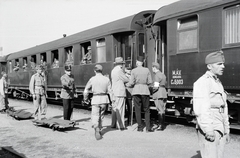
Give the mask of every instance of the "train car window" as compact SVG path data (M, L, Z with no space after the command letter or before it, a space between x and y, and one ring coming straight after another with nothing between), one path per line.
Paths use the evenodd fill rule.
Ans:
M198 18L195 14L195 16L193 16L181 19L178 20L178 31L177 29L178 36L178 40L177 38L178 44L178 53L183 53L189 50L196 50L198 47Z
M9 69L9 73L11 73L13 69L12 64L12 62L10 60L8 63Z
M36 55L32 55L34 56L31 56L31 61L30 59L31 65L31 69L35 69L36 63Z
M98 39L96 42L96 49L97 47L96 54L96 62L98 63L102 62L106 62L106 45L105 40L103 37L102 39Z
M228 45L229 44L240 44L240 6L238 3L238 5L230 7L224 9L224 24L225 22L224 28L225 26L224 31L225 37L224 44Z
M73 65L73 60L74 62L73 55L73 51L72 53L73 47L72 46L70 47L68 47L64 49L65 51L65 65Z
M87 64L92 63L92 52L91 43L90 42L86 42L88 43L81 44L82 50L82 57L81 64Z
M24 71L26 71L28 66L27 59L27 57L24 57L23 60L23 66L22 67Z
M59 57L58 50L51 51L52 55L51 53L52 59L52 68L59 68Z
M19 60L20 59L15 59L15 64L13 70L14 71L18 71L20 67Z

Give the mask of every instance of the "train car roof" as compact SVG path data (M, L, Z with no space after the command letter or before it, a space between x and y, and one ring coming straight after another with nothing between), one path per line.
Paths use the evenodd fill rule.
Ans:
M39 53L43 53L47 51L56 50L57 48L70 46L75 43L80 42L85 42L94 38L99 38L103 36L116 33L133 31L142 29L142 25L141 27L137 22L140 18L149 16L151 14L155 14L156 10L146 10L148 11L143 11L137 14L120 19L100 26L87 30L56 40L30 48L28 49L13 53L9 55L8 60L16 59L17 58L32 55Z
M236 1L240 1L238 0L181 0L174 3L161 7L156 13L154 19L154 24L155 24L161 21L174 17L179 16L193 12L216 6L232 2Z
M10 54L4 56L0 56L0 62L7 62L7 58Z

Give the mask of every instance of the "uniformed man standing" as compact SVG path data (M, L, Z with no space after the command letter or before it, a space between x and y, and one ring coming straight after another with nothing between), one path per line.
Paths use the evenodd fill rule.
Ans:
M161 131L165 129L165 108L167 96L167 92L165 88L166 82L166 77L160 70L159 71L160 67L158 63L152 63L152 70L154 74L154 78L153 93L152 97L153 99L158 112L158 115L159 125L157 129L159 131Z
M143 67L143 63L144 59L141 55L137 57L136 66L138 66L131 71L131 75L129 83L125 84L129 87L132 87L133 85L132 95L135 108L136 119L138 124L138 131L141 132L143 131L143 128L141 116L141 111L142 107L145 114L146 132L153 132L152 128L151 130L150 119L150 113L149 104L150 94L149 87L152 83L152 79L151 74L148 68Z
M41 65L37 65L36 68L37 73L34 74L31 78L29 86L30 93L32 94L33 98L33 102L35 107L34 114L34 118L38 120L44 119L45 117L47 108L46 103L46 93L47 87L44 76L42 74L43 68Z
M63 102L63 116L64 120L70 120L73 111L74 105L74 97L77 97L75 86L74 77L72 73L71 75L71 65L66 65L65 68L65 73L61 78L62 88L60 96L62 98Z
M208 69L206 73L202 76L194 83L193 92L193 103L194 113L196 114L197 122L197 126L199 141L201 156L204 158L222 158L224 154L223 153L225 143L230 141L229 134L230 130L229 129L228 106L226 100L227 97L222 84L217 76L223 75L224 67L225 69L224 63L225 61L224 56L222 51L217 51L210 54L206 56L205 61Z
M9 108L8 103L9 105L8 98L8 88L7 77L7 73L4 71L2 71L2 78L0 80L0 111L6 112L5 111Z
M95 132L95 136L96 140L98 140L102 139L102 136L100 131L102 127L102 122L104 117L104 113L106 109L107 104L109 104L110 103L108 95L110 95L111 98L112 96L112 94L111 83L108 77L104 76L103 77L102 71L103 69L101 65L96 65L94 68L95 76L91 77L89 81L88 81L84 91L84 100L87 100L91 89L93 96L91 101L92 109L91 115L92 123L92 127L94 128Z

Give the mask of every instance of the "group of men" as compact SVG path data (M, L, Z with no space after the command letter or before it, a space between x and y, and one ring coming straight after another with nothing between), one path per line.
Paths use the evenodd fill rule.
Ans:
M94 68L95 75L88 81L84 91L84 100L88 100L90 91L94 94L91 100L92 110L91 116L92 118L92 126L95 131L95 138L98 140L102 139L102 135L101 131L102 127L102 122L106 108L106 106L112 102L112 122L111 127L122 130L126 129L124 117L125 113L126 97L127 90L131 89L131 94L135 111L136 119L138 126L137 132L143 132L143 127L141 116L141 110L142 108L145 116L146 132L153 132L150 122L149 102L150 96L150 92L149 87L152 87L152 97L158 111L159 127L157 130L164 130L165 107L167 95L165 87L166 81L166 77L159 69L159 63L152 63L152 70L154 74L154 81L152 81L150 70L143 66L144 58L142 56L137 57L136 66L131 72L130 77L124 71L124 65L125 63L122 57L117 57L114 62L115 66L111 73L112 83L110 79L102 74L103 68L101 65L97 64ZM229 132L230 134L229 125L227 98L223 86L218 77L219 76L223 75L225 58L222 51L217 51L206 56L205 63L207 66L207 72L196 81L193 86L193 109L197 119L197 129L200 147L201 155L204 158L222 158L223 156L224 145L230 141ZM32 76L29 87L34 101L35 109L34 116L41 116L46 114L46 80L42 74L43 69L40 65L36 66L37 73ZM73 98L77 97L75 89L74 77L71 73L71 66L65 66L65 74L61 77L62 87L61 96L63 99L64 115L64 119L70 120L73 109ZM8 104L7 96L8 90L8 85L6 80L7 76L6 72L2 72L2 77L0 80L0 96L1 110L8 109Z
M153 85L154 92L153 93L156 106L159 113L159 121L160 125L157 130L164 130L165 127L164 122L164 111L167 95L165 87L166 81L166 77L159 69L159 63L153 63L152 67L154 74L154 86L152 81L151 73L149 69L143 66L144 58L138 55L136 62L136 67L131 72L130 78L126 73L124 69L125 62L122 57L115 58L114 65L115 65L111 73L111 80L107 77L102 74L103 68L101 65L96 65L94 70L96 75L91 78L88 82L85 88L84 93L84 99L87 100L90 89L93 94L91 103L92 107L92 119L93 127L95 130L95 136L97 140L102 138L101 132L102 126L102 121L107 104L112 103L112 120L111 127L121 130L126 130L125 119L126 97L127 89L131 88L131 94L133 101L133 105L135 109L136 120L138 125L138 131L143 133L144 126L142 123L142 115L141 117L142 107L145 116L146 132L153 132L150 122L150 110L149 106L150 96L150 87Z

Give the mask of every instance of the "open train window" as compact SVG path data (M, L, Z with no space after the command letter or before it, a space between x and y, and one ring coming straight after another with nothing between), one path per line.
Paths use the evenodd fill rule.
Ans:
M72 52L73 48L71 45L70 47L68 47L64 48L65 52L65 65L73 65L73 60L74 62L73 57L73 50Z
M84 64L88 64L92 63L92 53L91 42L87 42L82 44L81 43L82 52L81 50L82 53L81 58L81 62L79 63Z
M178 44L178 53L183 53L195 50L197 50L198 46L198 17L199 16L196 15L192 16L184 18L178 20L178 26L177 30L178 38L177 40Z
M96 41L96 49L97 47L96 54L96 61L97 63L106 62L106 46L105 39L103 38L99 39Z
M24 71L26 71L28 66L27 57L24 57L23 60L23 66L22 67Z
M20 67L19 60L20 59L15 59L15 64L13 70L14 71L18 71Z
M225 33L224 44L226 45L230 45L240 44L240 4L233 6L224 9L224 35Z
M40 64L45 67L46 65L46 63L47 59L46 61L47 56L46 53L41 53L40 58Z
M31 68L34 69L35 69L36 65L36 55L32 55L31 58L30 63L31 61Z
M59 54L58 50L53 50L52 52L51 50L52 64L52 68L59 68Z

